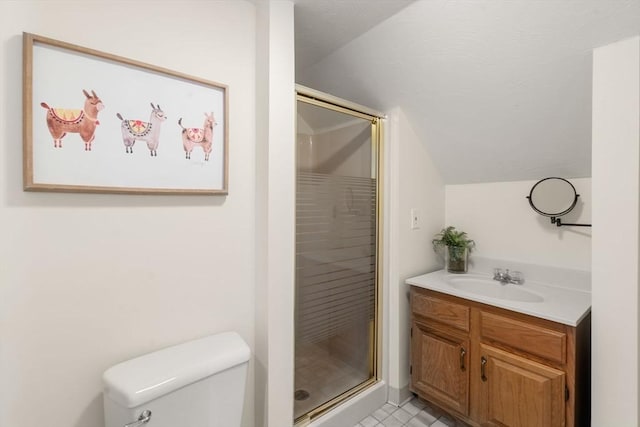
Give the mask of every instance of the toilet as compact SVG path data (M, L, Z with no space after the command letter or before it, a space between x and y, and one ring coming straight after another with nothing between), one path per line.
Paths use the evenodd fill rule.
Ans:
M103 373L105 427L239 427L241 423L245 386L250 348L236 332L225 332L170 347L123 362L110 368Z

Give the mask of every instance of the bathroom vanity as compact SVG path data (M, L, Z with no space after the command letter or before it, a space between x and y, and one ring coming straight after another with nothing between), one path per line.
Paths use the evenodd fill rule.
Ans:
M524 285L502 284L482 275L453 275L440 271L406 280L411 286L411 391L473 426L589 426L590 419L590 293L576 288L562 288L531 281Z

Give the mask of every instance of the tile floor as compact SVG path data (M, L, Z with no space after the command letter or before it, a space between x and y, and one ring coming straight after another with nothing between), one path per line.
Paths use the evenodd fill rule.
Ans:
M440 410L430 406L416 397L398 407L389 403L387 403L363 419L353 427L467 427L467 425L450 417Z

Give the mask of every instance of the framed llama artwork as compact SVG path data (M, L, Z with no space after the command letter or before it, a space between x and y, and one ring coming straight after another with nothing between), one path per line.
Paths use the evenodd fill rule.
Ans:
M100 193L228 195L228 87L222 84L118 56L28 33L23 33L23 172L25 191L85 192Z

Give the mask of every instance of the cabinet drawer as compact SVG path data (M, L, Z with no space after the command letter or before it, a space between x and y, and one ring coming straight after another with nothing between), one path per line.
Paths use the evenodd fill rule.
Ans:
M470 308L462 305L436 298L414 291L412 294L412 312L420 316L437 321L444 324L469 332L469 316Z
M494 314L483 312L481 314L481 337L495 342L502 343L511 347L546 359L552 361L562 363L566 363L566 334L562 332L556 331Z

